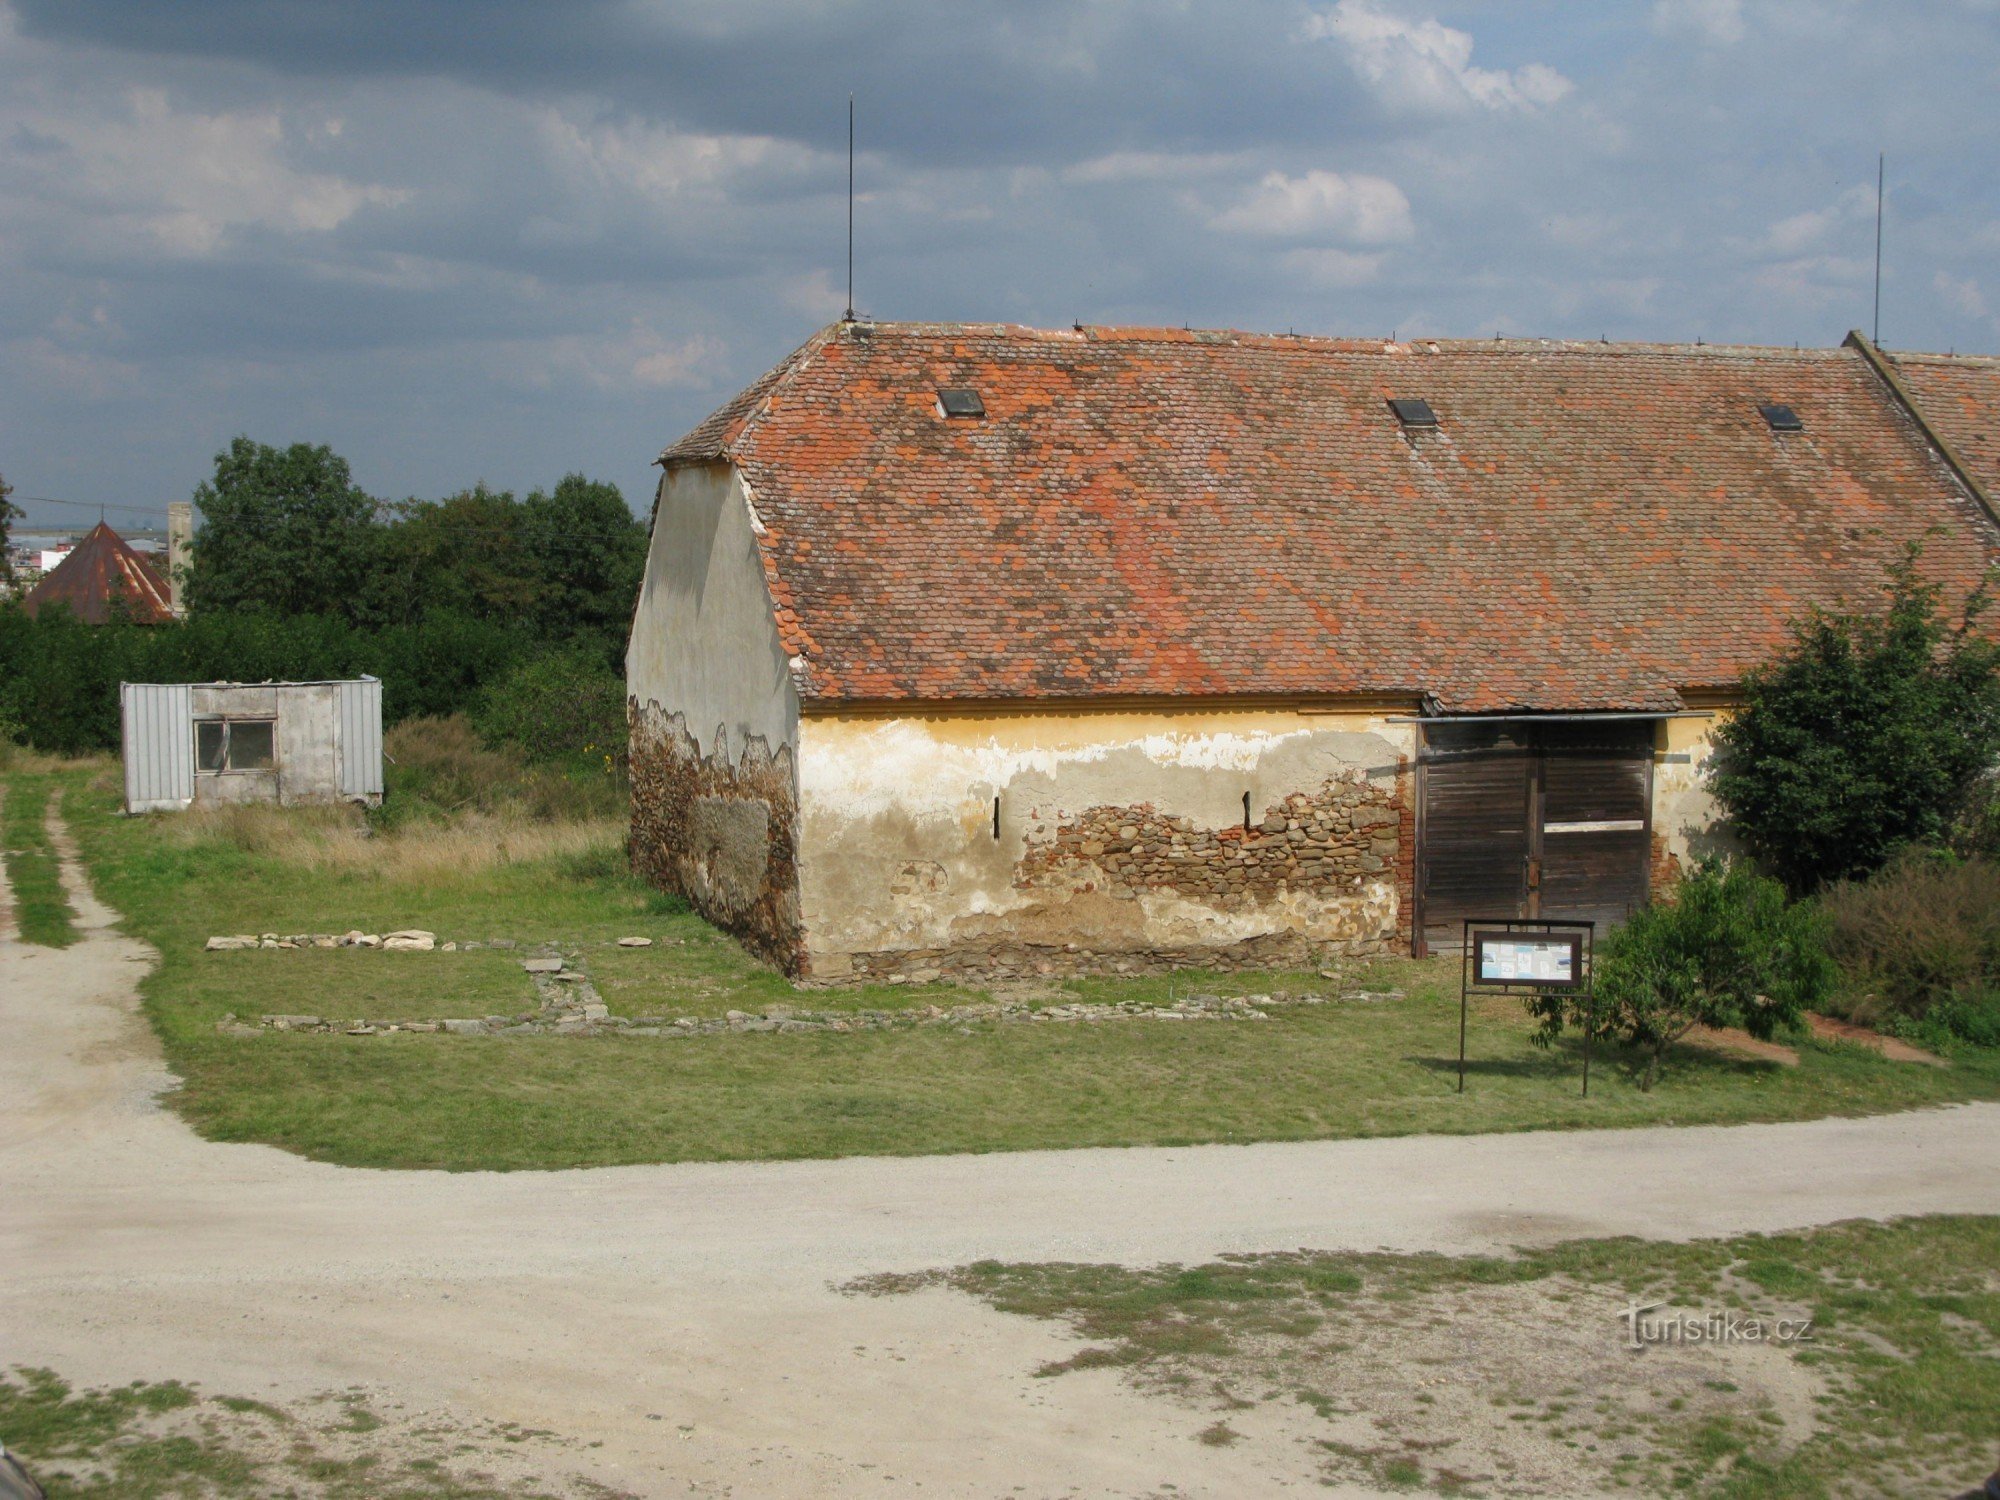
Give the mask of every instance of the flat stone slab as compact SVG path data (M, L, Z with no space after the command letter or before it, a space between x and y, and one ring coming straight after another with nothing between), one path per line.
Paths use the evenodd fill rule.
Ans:
M538 957L522 960L522 968L529 974L558 974L565 968L565 960L560 957Z
M651 937L637 936L619 938L616 945L625 948L644 948L652 946L654 941Z

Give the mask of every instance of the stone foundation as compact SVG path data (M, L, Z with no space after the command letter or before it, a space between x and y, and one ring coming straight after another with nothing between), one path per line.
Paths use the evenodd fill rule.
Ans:
M796 778L790 750L782 747L774 757L762 741L753 738L737 757L727 753L727 736L717 733L717 753L705 753L681 716L632 701L628 706L631 730L632 830L628 852L634 872L656 887L680 895L709 921L736 936L746 947L796 978L805 971L806 957L799 912L796 841L797 819Z

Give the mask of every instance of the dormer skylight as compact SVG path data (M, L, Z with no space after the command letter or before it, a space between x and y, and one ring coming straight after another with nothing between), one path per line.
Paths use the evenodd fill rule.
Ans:
M1773 432L1795 432L1803 430L1803 422L1790 405L1770 403L1760 405L1758 409Z
M1426 400L1419 398L1392 398L1387 402L1399 422L1407 429L1434 429L1440 426L1438 416Z
M938 406L946 418L981 418L986 414L981 396L975 388L944 388L937 391Z

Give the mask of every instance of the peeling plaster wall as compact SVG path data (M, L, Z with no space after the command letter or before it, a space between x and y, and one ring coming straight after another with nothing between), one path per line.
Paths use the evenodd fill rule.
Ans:
M193 685L189 696L195 717L273 718L275 766L268 770L197 774L193 780L196 806L273 802L287 805L342 801L340 764L339 686L332 683Z
M888 718L811 715L800 724L800 900L812 977L828 980L875 972L1141 965L1175 961L1266 962L1319 950L1381 952L1407 942L1413 726L1387 723L1382 715L1196 709ZM1292 841L1304 845L1314 816L1345 827L1342 868L1301 849L1312 872L1273 877ZM1151 879L1132 867L1132 846L1158 844L1157 872ZM1000 837L993 837L994 799L1000 799ZM1255 833L1244 832L1246 791Z
M627 656L633 807L630 853L634 869L651 883L684 896L701 913L792 974L803 967L795 857L799 704L776 629L755 533L754 507L730 466L670 470L661 483L646 571Z
M1729 710L1719 710L1714 718L1663 719L1656 740L1653 791L1653 892L1656 897L1707 854L1736 852L1722 810L1706 786L1706 776L1715 752L1713 737Z

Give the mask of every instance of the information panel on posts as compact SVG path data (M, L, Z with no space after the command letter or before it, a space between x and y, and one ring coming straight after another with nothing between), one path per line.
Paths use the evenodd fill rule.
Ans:
M1481 985L1516 985L1549 988L1576 987L1581 981L1581 938L1579 934L1476 931L1472 934L1474 951L1474 982Z

